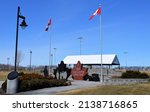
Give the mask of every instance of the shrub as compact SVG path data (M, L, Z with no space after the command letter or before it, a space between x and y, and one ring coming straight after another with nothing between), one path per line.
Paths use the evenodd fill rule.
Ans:
M100 81L99 76L99 74L92 74L92 76L86 75L83 77L83 80L96 81Z
M21 75L19 75L18 82L18 92L21 92L26 91L39 89L51 87L66 86L70 84L65 80L60 80L54 79L51 77L45 77L37 74L31 73L33 74L27 74L21 73ZM7 82L6 80L2 85L2 89L6 92Z
M91 77L89 75L85 75L83 78L83 80L87 80Z
M47 79L34 79L30 80L23 80L19 82L18 92L19 90L19 92L33 90L45 88L51 87L66 86L67 86L66 80L62 80L52 79L51 80Z
M149 78L149 77L146 73L142 73L138 71L127 71L123 73L122 74L121 78L140 78L144 79L145 78Z
M45 77L41 75L35 73L31 73L23 74L23 73L20 75L21 77L20 76L21 80L25 80L38 79L54 79L51 77Z
M99 74L92 74L93 81L100 81L99 76Z
M22 72L18 73L19 76L23 76L24 74L24 72Z

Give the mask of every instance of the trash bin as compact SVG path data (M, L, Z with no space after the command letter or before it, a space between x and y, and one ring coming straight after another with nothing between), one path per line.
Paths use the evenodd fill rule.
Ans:
M14 71L10 73L9 73L7 77L7 94L13 94L17 92L18 88L18 73Z

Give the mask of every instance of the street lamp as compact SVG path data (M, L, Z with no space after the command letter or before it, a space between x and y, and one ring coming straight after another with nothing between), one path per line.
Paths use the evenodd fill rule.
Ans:
M32 55L32 51L30 51L30 70L31 72L31 67Z
M17 20L16 33L16 40L15 53L15 64L14 71L16 72L17 59L18 45L18 37L19 23L19 18L23 19L22 23L20 25L23 29L28 26L25 21L25 17L21 15L20 14L20 6L18 6L17 15Z
M80 56L82 52L81 53L82 48L81 50L81 44L83 37L78 37L80 38L76 38L80 40Z

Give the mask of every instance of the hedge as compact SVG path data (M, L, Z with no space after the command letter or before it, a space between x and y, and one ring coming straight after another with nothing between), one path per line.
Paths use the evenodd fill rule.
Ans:
M122 74L121 78L139 78L137 79L143 78L141 79L149 78L149 77L146 73L142 73L138 71L127 71L123 73Z
M45 77L41 75L37 74L33 74L35 73L31 74L23 74L19 75L18 84L18 92L21 92L26 91L39 89L52 87L65 86L70 85L70 83L67 83L69 82L63 79L60 80L54 79L51 77ZM6 92L7 82L6 80L2 85L2 89Z

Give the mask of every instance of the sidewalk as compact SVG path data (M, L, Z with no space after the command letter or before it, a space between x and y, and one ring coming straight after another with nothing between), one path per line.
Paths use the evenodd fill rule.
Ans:
M70 82L73 84L69 86L56 87L48 88L47 88L35 90L29 91L24 92L16 93L16 95L53 95L57 93L69 90L78 89L82 88L93 87L101 85L101 83L100 82L96 82L84 81L80 81L74 80Z
M0 87L1 89L1 85L2 85L4 81L0 81Z
M4 81L0 81L0 95L3 94L5 94L3 90L1 89L1 85L2 85Z

